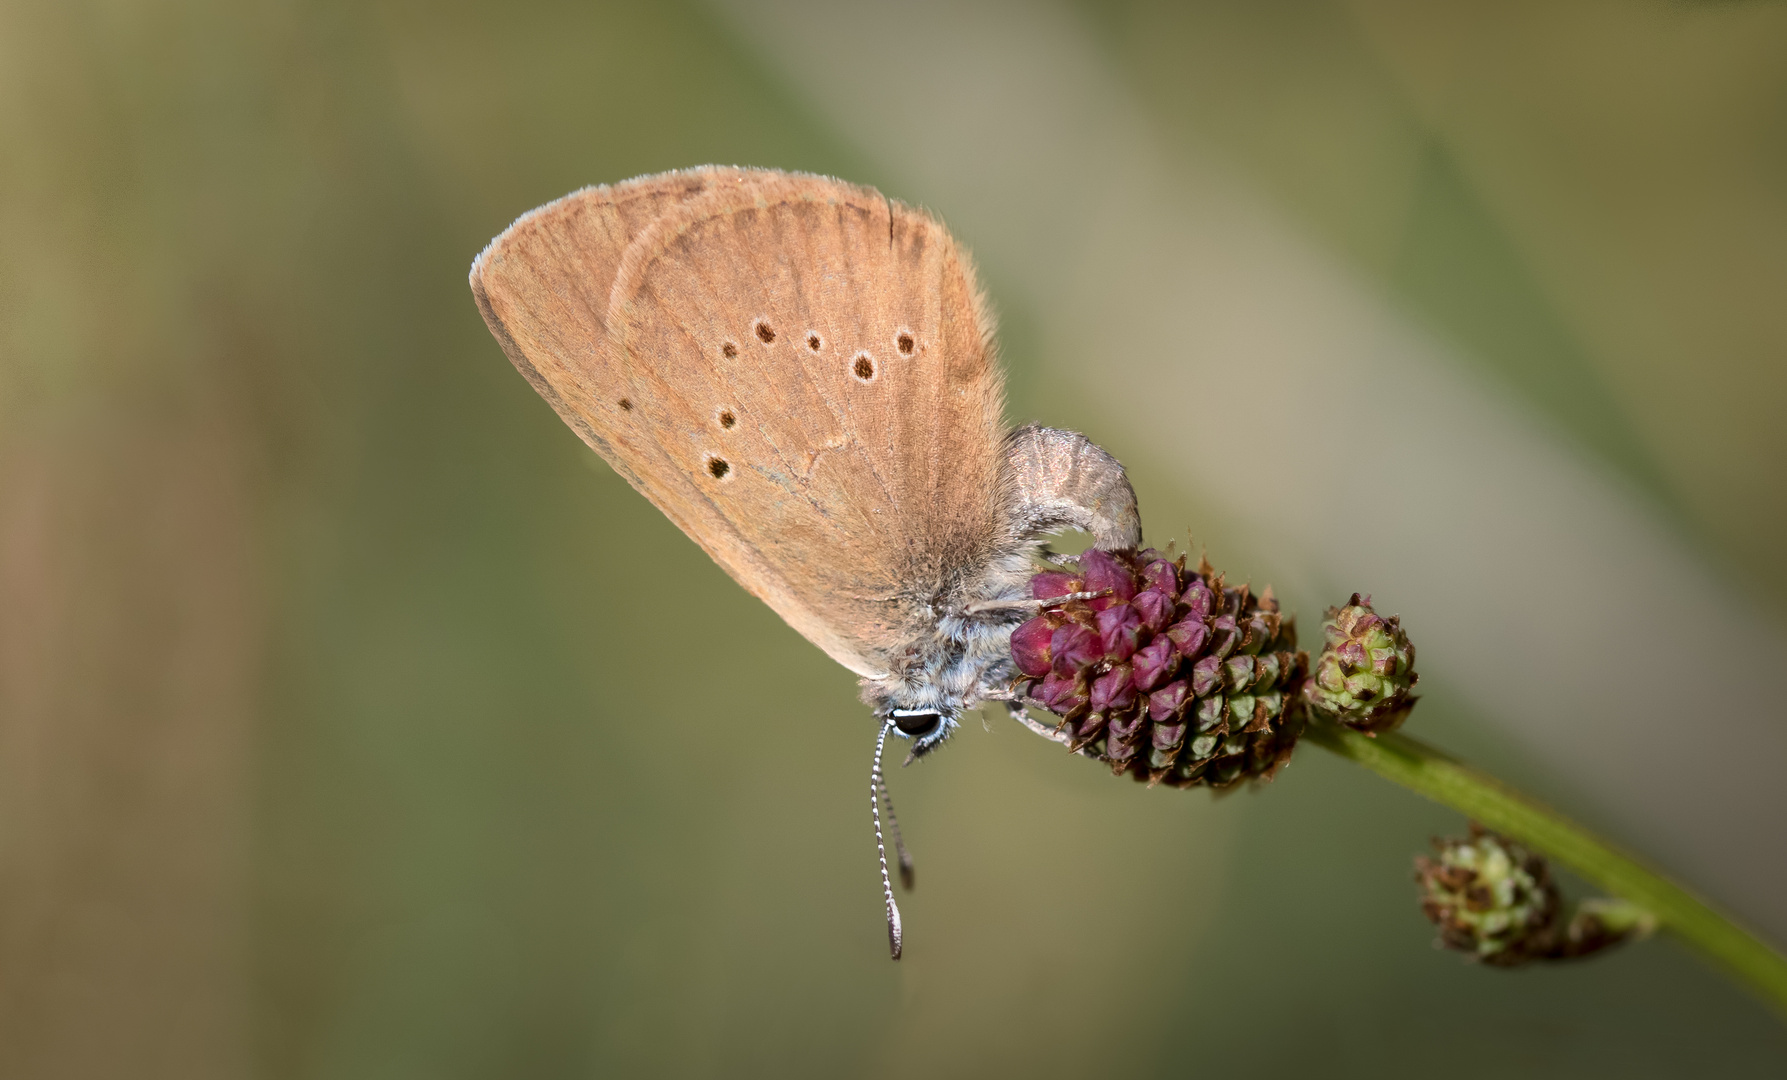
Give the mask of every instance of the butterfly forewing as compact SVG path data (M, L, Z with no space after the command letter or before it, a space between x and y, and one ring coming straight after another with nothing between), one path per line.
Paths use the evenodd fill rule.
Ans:
M626 222L624 209L602 212L631 230L617 272L609 269L616 227L574 231L570 214L541 241L493 244L507 266L521 259L548 263L533 270L530 317L538 322L576 318L578 329L535 325L510 336L571 411L565 418L735 577L833 657L862 675L875 673L938 617L930 605L942 583L984 560L993 523L1001 401L971 270L943 228L928 216L839 181L771 172L717 169L636 180L611 192L646 184L667 192L649 223ZM601 319L585 314L605 272L613 281ZM597 234L605 250L592 258L581 246ZM508 323L494 290L490 306ZM599 333L606 341L575 351ZM610 195L615 206L640 204Z
M606 317L613 282L629 242L667 210L705 190L713 180L702 173L673 173L625 184L585 189L530 212L494 240L473 264L470 281L481 313L514 365L584 441L692 536L691 524L670 511L654 493L683 483L643 426L624 422L632 406L626 369L609 351Z
M780 588L771 569L700 496L693 479L667 458L635 401L629 366L610 342L608 306L616 274L632 241L667 211L702 194L734 170L705 169L663 174L575 193L524 216L488 247L474 264L471 281L481 309L514 364L591 447L752 592L774 605Z

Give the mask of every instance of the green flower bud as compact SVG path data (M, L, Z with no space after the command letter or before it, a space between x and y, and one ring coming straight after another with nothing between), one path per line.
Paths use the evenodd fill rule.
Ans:
M1422 911L1440 930L1440 944L1495 966L1515 966L1557 952L1561 899L1544 860L1521 846L1472 823L1469 839L1434 840L1438 858L1417 857L1415 877L1420 887Z
M1402 723L1417 700L1410 692L1419 678L1413 669L1415 651L1396 616L1382 618L1372 610L1369 597L1355 593L1345 607L1328 609L1324 626L1325 645L1310 678L1304 683L1304 694L1313 712L1371 735L1394 729Z
M1438 858L1417 857L1415 861L1423 913L1440 928L1439 945L1469 954L1474 960L1494 966L1513 967L1535 960L1569 960L1588 956L1625 941L1648 936L1658 926L1655 916L1637 905L1620 899L1596 898L1582 900L1566 924L1560 894L1550 878L1547 861L1518 844L1472 823L1468 839L1433 840Z

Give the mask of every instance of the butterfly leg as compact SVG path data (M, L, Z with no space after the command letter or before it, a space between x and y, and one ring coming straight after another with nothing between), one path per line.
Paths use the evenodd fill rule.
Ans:
M1011 716L1030 731L1056 743L1067 746L1071 741L1071 737L1063 730L1040 722L1031 717L1023 703L1013 700L1006 700L1004 703Z
M1111 590L1089 591L1076 592L1040 600L1034 599L990 600L967 605L963 610L965 614L972 615L994 611L1015 610L1035 613L1051 607L1058 606L1072 601L1089 600L1109 595Z

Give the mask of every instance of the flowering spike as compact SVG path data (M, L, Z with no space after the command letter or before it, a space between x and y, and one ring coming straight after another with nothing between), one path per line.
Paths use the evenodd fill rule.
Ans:
M1288 760L1304 721L1300 689L1308 668L1307 655L1293 652L1296 636L1268 590L1256 597L1248 586L1228 587L1205 561L1194 571L1152 549L1132 553L1091 549L1077 560L1078 574L1050 570L1032 579L1032 595L1049 600L1076 592L1102 593L1092 599L1064 600L1012 633L1012 656L1020 673L1019 695L1064 717L1067 745L1148 783L1224 788L1248 779L1268 779Z

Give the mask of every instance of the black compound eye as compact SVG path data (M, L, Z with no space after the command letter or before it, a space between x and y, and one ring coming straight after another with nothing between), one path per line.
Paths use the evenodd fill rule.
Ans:
M935 731L943 723L941 714L933 712L903 714L896 712L892 717L896 727L904 734L914 737L921 737Z

